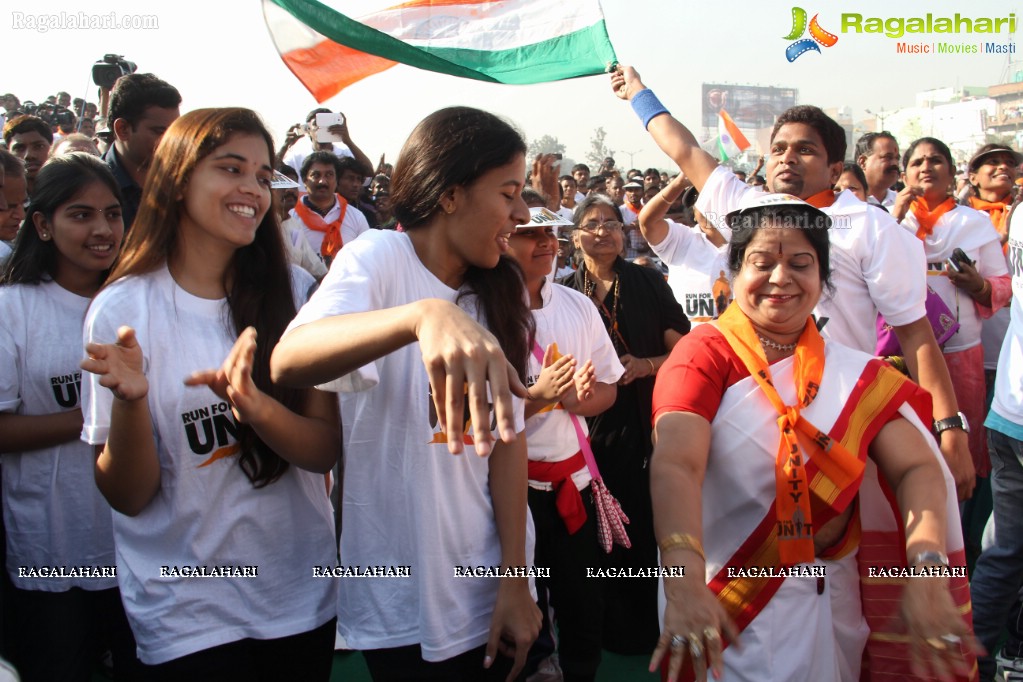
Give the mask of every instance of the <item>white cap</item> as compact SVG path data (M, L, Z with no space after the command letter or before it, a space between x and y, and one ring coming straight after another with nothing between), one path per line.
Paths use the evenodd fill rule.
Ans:
M575 223L566 219L559 214L552 211L544 207L534 207L530 209L530 219L528 223L515 226L519 228L571 226Z

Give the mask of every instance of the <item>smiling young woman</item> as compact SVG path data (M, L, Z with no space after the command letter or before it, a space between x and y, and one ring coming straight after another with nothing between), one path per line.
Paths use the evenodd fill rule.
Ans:
M0 425L3 472L3 509L7 536L6 561L13 587L4 629L10 639L12 659L25 680L87 679L97 658L112 647L118 674L131 675L135 661L134 648L113 570L106 577L25 577L25 568L68 566L113 566L115 562L110 510L93 483L93 450L79 439L82 425L80 394L81 323L92 295L98 290L120 249L123 232L120 190L106 165L87 155L73 154L48 162L38 175L15 249L0 279Z
M113 524L122 593L147 678L161 680L284 677L314 680L329 678L334 637L334 586L328 581L308 581L310 567L334 564L332 515L322 475L335 463L340 442L336 403L329 394L276 387L269 380L269 355L300 301L312 278L288 266L276 216L270 209L272 139L255 113L245 109L201 109L182 116L165 133L147 176L140 210L108 284L94 299L85 321L87 379L83 387L84 439L98 447L95 482L115 511ZM229 576L210 580L189 579L193 567L229 564ZM232 578L243 567L251 574Z
M340 629L350 646L362 650L373 676L380 679L515 679L542 620L526 577L452 578L452 570L466 564L510 567L532 565L533 533L526 506L526 454L523 411L524 386L532 326L519 268L506 255L511 233L530 216L521 195L525 180L525 142L510 125L489 113L463 106L436 111L417 125L403 147L392 176L391 199L403 232L372 230L344 247L319 289L299 313L275 351L272 366L278 382L343 392L346 436L341 558L352 565L410 565L416 580L341 581L338 604ZM458 455L470 444L478 456Z

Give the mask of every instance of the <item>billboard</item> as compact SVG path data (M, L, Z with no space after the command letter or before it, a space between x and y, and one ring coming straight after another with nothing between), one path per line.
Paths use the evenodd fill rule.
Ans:
M794 88L704 83L702 87L702 112L703 126L716 129L718 124L718 110L724 108L740 128L765 128L773 126L776 117L796 103L798 91Z

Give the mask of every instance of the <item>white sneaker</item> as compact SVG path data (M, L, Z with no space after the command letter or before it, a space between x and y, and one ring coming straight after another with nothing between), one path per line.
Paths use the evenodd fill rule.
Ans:
M1003 651L999 651L996 657L996 680L999 682L1023 682L1023 658L1007 657Z
M563 682L563 673L560 667L557 653L554 653L540 663L535 673L527 678L525 682Z

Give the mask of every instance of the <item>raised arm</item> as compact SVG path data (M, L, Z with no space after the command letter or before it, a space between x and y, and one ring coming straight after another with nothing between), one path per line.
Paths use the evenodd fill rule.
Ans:
M99 385L111 390L114 396L111 409L109 433L106 444L101 447L95 465L95 477L97 486L112 508L126 515L134 516L140 513L159 491L161 476L148 401L148 381L143 372L143 353L136 340L134 329L122 327L118 330L116 344L89 343L86 348L88 358L81 363L82 369L100 376Z
M692 132L668 112L649 88L643 84L638 73L633 67L620 65L611 75L612 88L619 98L629 101L659 148L673 160L698 190L702 190L705 182L718 164L712 156L702 149Z
M526 397L526 392L494 336L453 303L438 299L424 299L408 304L386 309L327 317L295 328L278 342L271 359L271 376L275 382L298 387L310 387L331 381L418 340L430 380L435 405L440 423L445 424L450 453L462 453L463 406L466 398L464 386L468 384L469 413L474 424L490 424L487 391L489 385L501 439L507 441L516 439L511 394ZM477 454L490 454L494 439L488 431L475 438Z
M691 183L683 172L674 177L669 184L643 205L638 217L638 223L644 238L651 244L660 244L667 236L669 227L665 217L671 206Z

